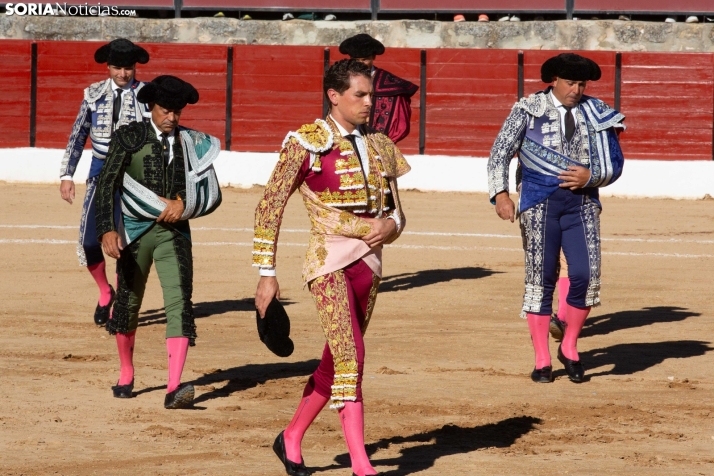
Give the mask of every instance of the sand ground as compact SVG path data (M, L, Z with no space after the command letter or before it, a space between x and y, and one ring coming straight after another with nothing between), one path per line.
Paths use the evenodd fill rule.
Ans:
M561 474L714 475L714 310L712 285L714 274L714 201L604 199L603 221L603 306L594 309L583 331L579 347L589 381L579 385L570 382L555 359L556 379L552 384L533 384L528 377L534 359L525 321L518 318L523 280L523 259L517 226L498 219L484 194L424 193L406 190L403 195L409 231L384 253L384 283L366 339L367 357L365 383L366 439L375 467L389 475L557 475ZM291 319L295 353L285 360L274 356L258 340L252 303L258 273L249 266L252 218L261 190L224 189L224 203L216 214L194 221L195 301L199 339L189 355L183 380L197 386L195 410L163 410L167 366L164 339L164 317L158 278L151 274L136 342L136 397L129 400L112 399L110 388L119 377L114 339L91 322L97 293L90 275L76 263L75 243L84 187L79 187L78 199L72 207L61 201L57 187L0 183L0 428L0 473L7 475L178 475L284 475L271 447L274 437L289 421L309 375L316 366L324 342L310 295L299 282L309 223L298 196L291 199L280 240L278 276ZM323 475L350 475L349 462L335 411L325 410L305 437L303 448L307 465Z

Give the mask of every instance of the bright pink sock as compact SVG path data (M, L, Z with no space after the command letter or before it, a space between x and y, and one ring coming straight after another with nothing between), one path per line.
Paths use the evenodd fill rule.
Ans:
M303 460L301 452L301 443L305 433L311 424L330 399L312 391L312 393L303 397L290 423L284 432L284 438L286 450L286 455L289 460L296 463L301 463Z
M579 308L566 304L567 308L567 314L568 320L561 346L562 352L565 357L572 360L578 361L579 357L576 346L577 346L577 340L586 319L590 311L591 307L583 308Z
M127 385L131 383L134 378L133 355L136 331L133 331L126 334L116 333L116 340L120 362L120 377L117 385Z
M366 453L364 441L364 422L363 403L346 401L344 407L339 412L340 420L350 456L352 470L357 476L374 475L378 473L372 466Z
M567 302L566 302L569 290L570 284L570 279L567 277L562 277L557 280L558 292L558 309L557 316L561 321L566 322L567 311Z
M106 277L105 266L105 261L87 267L90 273L94 279L100 291L99 304L101 306L106 306L111 301L111 288Z
M550 316L546 315L540 315L528 313L527 318L529 328L535 353L535 368L538 369L551 365L551 360L548 343Z
M168 356L168 373L167 394L173 391L179 386L184 365L186 360L189 343L189 339L185 337L166 338L166 344Z

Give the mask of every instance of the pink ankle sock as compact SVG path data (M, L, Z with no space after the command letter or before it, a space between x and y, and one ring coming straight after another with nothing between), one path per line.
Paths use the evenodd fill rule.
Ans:
M117 385L127 385L131 383L134 378L133 355L136 331L133 331L126 334L116 333L116 340L120 362L120 377Z
M185 337L166 338L166 344L168 356L168 373L167 394L173 391L179 386L184 365L186 360L189 343L189 339Z
M296 463L301 463L303 459L301 452L301 443L305 433L314 420L330 399L314 391L310 394L303 397L290 423L284 432L284 438L286 450L286 455L289 460Z
M339 412L339 416L351 460L351 467L353 472L358 476L373 475L378 473L372 466L366 453L364 441L364 425L363 402L351 402L347 401L345 405Z
M557 283L558 289L558 309L557 316L561 321L566 322L567 310L567 298L569 290L570 284L570 279L567 277L563 277L558 279Z
M551 360L548 343L550 316L546 315L540 315L528 313L527 318L529 328L535 353L535 368L538 369L551 365Z
M111 288L106 277L105 266L106 268L105 261L87 267L90 273L94 279L100 291L99 304L101 306L106 306L111 301Z
M572 360L579 361L579 356L577 350L577 340L586 319L590 311L591 307L583 308L579 308L566 304L567 308L567 316L568 320L561 346L562 352L565 357Z

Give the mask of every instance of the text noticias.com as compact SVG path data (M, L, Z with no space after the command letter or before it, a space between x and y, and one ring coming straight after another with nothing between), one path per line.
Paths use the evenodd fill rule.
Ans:
M5 6L5 14L9 16L13 15L22 16L136 16L136 11L123 9L116 6L101 5L101 3L93 4L68 5L67 3L7 3Z

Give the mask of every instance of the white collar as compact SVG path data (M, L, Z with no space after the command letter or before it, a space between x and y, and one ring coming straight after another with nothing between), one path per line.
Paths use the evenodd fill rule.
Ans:
M556 108L563 107L564 107L562 103L558 100L551 90L549 93L551 97L551 99L553 103Z
M122 91L127 91L132 88L131 87L133 83L133 79L123 87L118 86L113 80L114 79L110 79L112 92L113 92L118 88L124 90Z
M348 135L352 135L358 137L362 137L361 131L360 131L359 127L355 128L355 130L351 133L346 130L340 123L336 121L332 115L330 113L330 116L329 116L337 127L342 137L346 137Z
M149 118L149 122L150 122L154 129L155 133L157 139L160 140L163 133L155 124L153 121L153 119ZM173 131L168 134L168 138L171 142L173 139L176 131L176 127Z

